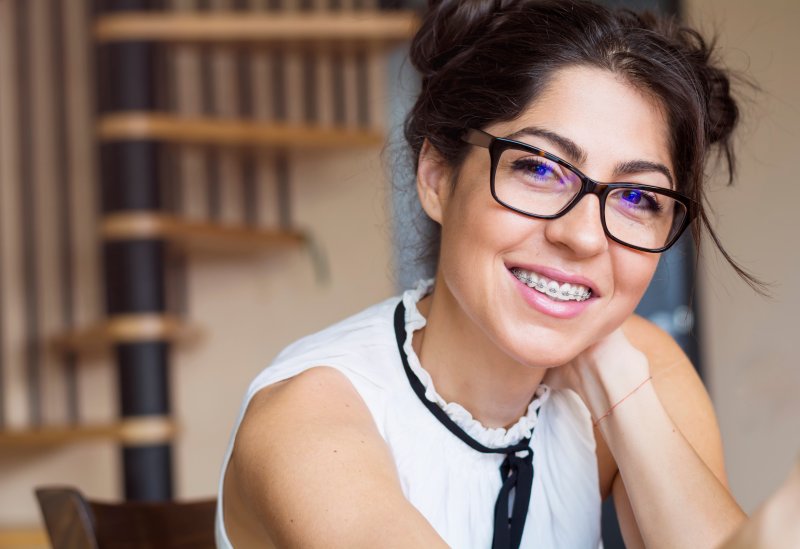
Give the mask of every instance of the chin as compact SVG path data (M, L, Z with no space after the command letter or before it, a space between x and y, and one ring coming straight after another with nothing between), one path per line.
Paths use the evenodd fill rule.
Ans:
M510 341L506 341L504 346L515 360L529 367L538 368L550 368L564 365L572 360L588 347L592 343L582 338L576 339L567 335L549 333L549 330L536 330L532 335L530 331L525 334L518 334Z
M561 349L548 349L541 352L529 353L524 358L523 363L527 366L535 368L552 368L561 366L569 362L581 353L578 349L574 351Z

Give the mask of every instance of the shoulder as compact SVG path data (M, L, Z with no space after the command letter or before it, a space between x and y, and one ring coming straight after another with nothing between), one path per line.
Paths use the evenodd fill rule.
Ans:
M695 371L682 349L668 333L652 322L641 316L633 314L623 324L623 330L629 341L647 356L650 363L650 368L655 377L666 369L678 366L688 366L691 370Z
M287 432L302 434L303 427L311 418L317 421L325 419L338 425L348 425L354 422L359 423L369 418L369 413L360 396L346 376L334 368L320 365L308 369L291 378L260 390L251 400L241 424L237 438L241 440L253 436L258 439L260 429L269 428L279 431L286 427L290 427ZM370 422L364 422L367 427Z
M366 405L348 379L336 369L320 366L308 370L292 378L261 390L252 398L239 429L226 473L222 497L226 530L234 546L247 545L248 541L270 539L275 546L377 546L386 531L385 524L397 524L388 530L402 540L404 530L413 528L429 541L436 536L404 498L389 449L379 433Z
M365 468L390 474L390 462L387 449L372 423L370 414L356 391L343 374L328 367L314 367L289 379L264 388L254 395L248 406L239 428L225 476L223 499L226 528L232 541L269 537L277 545L299 540L303 533L295 530L295 525L319 523L311 513L318 498L334 498L331 488L348 475L337 469L337 464L348 463L355 469Z
M291 469L298 466L316 468L329 462L332 454L349 452L354 447L362 446L380 452L385 448L368 408L350 381L339 371L329 367L321 366L310 368L291 378L262 389L254 395L248 406L236 436L231 462L232 466L247 471L253 471L262 466L275 472ZM270 482L281 482L281 475L264 479Z

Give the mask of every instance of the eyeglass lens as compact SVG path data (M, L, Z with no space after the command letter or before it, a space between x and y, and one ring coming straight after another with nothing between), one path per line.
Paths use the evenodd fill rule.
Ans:
M582 188L582 180L575 172L560 164L526 150L510 148L501 152L495 171L494 188L497 198L511 208L539 216L555 216L569 205ZM608 232L617 239L632 246L655 250L666 246L675 236L687 214L686 207L679 201L669 196L648 189L630 188L610 189L605 201L604 216Z

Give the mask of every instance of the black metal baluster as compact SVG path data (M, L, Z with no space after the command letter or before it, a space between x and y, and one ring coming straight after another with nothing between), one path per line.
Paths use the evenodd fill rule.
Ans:
M108 314L163 313L165 309L165 244L160 239L107 241L104 246L103 262L106 285L106 309ZM100 148L103 211L105 215L126 211L161 211L160 164L159 144L151 140L137 140L103 143ZM121 418L129 419L145 416L164 418L170 415L169 382L169 343L165 341L116 344ZM135 111L151 111L157 106L154 78L156 49L149 43L131 41L102 45L98 79L105 86L103 110L112 112ZM172 497L172 447L168 442L124 443L122 449L125 496L131 500L164 500ZM104 12L138 11L156 7L155 3L144 0L104 0L101 4Z

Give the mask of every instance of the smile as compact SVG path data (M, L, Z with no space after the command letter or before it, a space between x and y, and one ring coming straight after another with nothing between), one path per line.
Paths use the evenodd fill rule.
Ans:
M591 288L579 284L561 283L537 273L516 267L510 269L514 276L529 287L557 301L584 301L590 298L592 294Z

